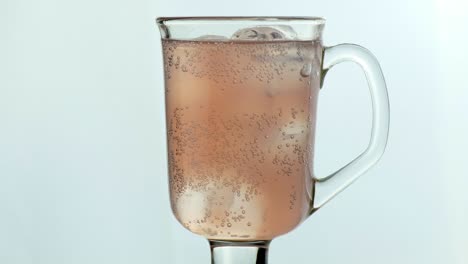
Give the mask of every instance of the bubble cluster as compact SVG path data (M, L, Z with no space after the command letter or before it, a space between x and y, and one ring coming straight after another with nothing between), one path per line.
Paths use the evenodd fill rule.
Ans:
M315 119L316 98L320 81L311 74L304 76L304 65L310 65L311 70L321 63L316 59L317 43L281 42L256 44L240 42L218 41L168 41L163 44L166 79L166 112L171 203L175 216L188 230L213 239L254 240L269 239L289 231L297 225L305 216L313 198L310 189L312 185L311 168L314 131L310 125Z
M321 61L321 47L320 42L302 41L255 42L202 40L194 41L163 40L164 68L166 80L172 79L174 75L189 74L197 78L207 79L219 84L228 85L242 85L253 81L265 83L265 92L272 97L279 92L277 84L289 80L293 75L298 80L309 85L320 76L311 75L312 71L319 72Z

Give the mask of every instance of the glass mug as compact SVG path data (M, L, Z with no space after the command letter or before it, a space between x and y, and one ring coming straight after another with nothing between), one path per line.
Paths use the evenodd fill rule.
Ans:
M315 17L187 17L183 18L158 18L157 23L161 32L164 62L166 119L171 207L176 218L185 228L208 239L211 245L212 263L266 263L269 242L274 238L290 231L351 183L379 160L385 149L389 126L389 105L385 81L377 60L364 48L349 43L324 48L321 37L325 19ZM318 93L328 70L334 65L344 61L351 61L359 64L365 73L372 99L373 118L370 143L364 152L348 164L331 175L320 177L313 174L314 141Z

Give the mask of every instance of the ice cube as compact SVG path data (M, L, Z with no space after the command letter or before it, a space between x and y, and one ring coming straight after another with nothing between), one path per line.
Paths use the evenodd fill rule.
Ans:
M232 35L231 39L240 40L292 40L297 38L297 33L289 26L282 25L278 26L259 26L250 28L246 28L238 30Z

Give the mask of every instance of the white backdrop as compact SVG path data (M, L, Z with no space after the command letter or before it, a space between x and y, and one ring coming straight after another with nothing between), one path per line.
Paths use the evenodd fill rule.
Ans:
M468 4L463 0L325 1L294 0L270 2L246 0L223 2L212 0L184 1L141 0L120 1L1 0L0 5L0 263L10 264L67 263L209 263L208 245L203 239L184 230L174 219L169 208L166 168L161 47L154 18L158 16L223 15L313 15L328 18L323 41L328 45L351 41L366 46L378 57L385 73L391 102L391 133L387 150L381 162L352 186L294 231L275 240L271 247L270 263L331 263L432 264L447 263L460 264L468 262L468 172L467 165L468 133L467 30L468 19L464 13ZM369 137L370 103L364 78L358 67L351 64L344 64L334 68L328 75L320 97L317 146L317 168L320 175L336 169L363 150Z

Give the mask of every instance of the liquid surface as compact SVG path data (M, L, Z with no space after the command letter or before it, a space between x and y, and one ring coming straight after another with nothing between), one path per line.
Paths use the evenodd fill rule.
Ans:
M316 108L322 47L320 43L293 41L270 42L210 41L189 41L163 40L166 92L166 112L171 205L176 218L189 230L210 239L225 240L268 240L292 230L307 216L313 199L312 166Z

